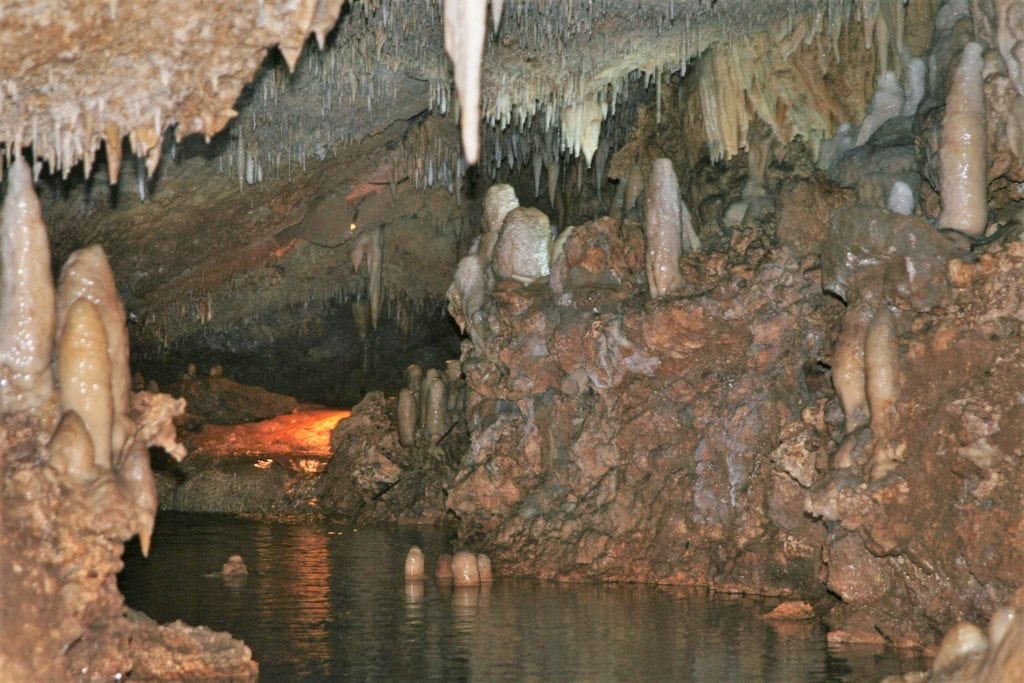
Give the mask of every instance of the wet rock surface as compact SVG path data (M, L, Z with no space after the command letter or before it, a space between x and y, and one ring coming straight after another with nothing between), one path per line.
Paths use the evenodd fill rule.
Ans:
M459 519L462 538L485 544L504 571L570 579L637 580L693 584L771 594L822 593L816 580L825 530L802 514L802 487L768 457L781 440L781 427L800 418L802 408L827 393L825 381L811 359L822 357L840 304L823 298L813 259L801 261L753 227L734 230L730 252L683 257L681 295L650 302L643 291L643 240L639 223L602 219L582 226L566 242L564 263L557 264L551 280L526 287L499 282L485 309L486 348L471 348L464 358L473 441L450 490L447 503ZM552 294L557 277L562 293ZM808 477L818 477L813 462Z
M892 471L873 482L856 463L832 471L813 486L807 509L828 525L827 585L844 600L827 619L832 627L846 631L851 641L882 635L896 643L936 643L943 629L960 619L978 621L990 614L1022 584L1024 518L1019 501L1024 472L1021 466L1023 426L1020 389L1024 378L1024 356L1019 341L1024 312L1019 283L1024 270L1024 244L1017 242L998 252L981 256L975 264L955 259L948 265L949 289L941 305L925 313L900 312L899 334L901 389L889 433L871 436L867 448L872 455L884 450L895 455Z
M705 585L715 589L805 597L826 612L832 640L927 646L958 619L982 620L1021 586L1024 520L1019 501L1024 414L1020 409L1024 359L1019 343L1024 305L1019 283L1024 272L1024 246L1016 242L976 258L966 254L924 221L863 206L836 209L823 266L812 256L799 259L769 231L746 224L733 230L728 252L684 256L679 263L685 280L679 295L650 302L644 293L640 224L603 219L577 227L547 282L497 282L477 322L484 343L467 346L463 360L469 391L467 414L473 440L448 491L447 505L458 518L461 539L489 551L505 572L564 579L634 580ZM842 336L845 305L823 294L823 279L847 283L847 293L887 326L892 351L882 354L887 385L877 388L878 350L866 343L871 419L849 430L828 370Z
M445 494L460 454L466 449L468 439L464 426L456 424L439 440L421 431L412 445L404 446L399 442L397 400L380 392L370 392L352 411L351 417L339 423L331 435L332 457L318 483L319 507L327 513L364 524L370 522L392 522L431 524L442 522L445 512Z

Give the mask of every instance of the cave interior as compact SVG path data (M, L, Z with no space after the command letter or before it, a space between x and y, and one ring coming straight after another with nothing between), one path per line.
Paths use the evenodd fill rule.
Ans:
M491 554L497 574L690 585L808 601L834 640L939 650L933 680L998 680L1024 673L1024 573L1024 346L1024 3L1019 0L588 0L452 0L408 3L391 0L209 0L204 3L22 0L0 14L0 144L3 150L3 297L0 301L0 628L0 678L63 678L177 670L145 650L167 632L127 619L115 580L124 541L139 534L146 549L157 509L230 510L216 460L224 451L301 456L299 494L252 493L253 512L308 511L373 521L451 525L455 545ZM256 675L245 654L199 631L190 635L198 652L220 647L230 675ZM949 650L942 633L967 621L990 626L984 643ZM174 477L200 482L186 492Z

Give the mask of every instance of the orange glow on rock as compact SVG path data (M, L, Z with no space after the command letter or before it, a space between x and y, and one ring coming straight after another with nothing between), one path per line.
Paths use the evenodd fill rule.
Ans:
M224 456L239 455L287 455L328 458L331 454L330 434L338 422L351 416L351 411L303 407L295 412L259 422L234 425L220 425L208 424L197 434L189 435L188 440L189 451L196 454Z

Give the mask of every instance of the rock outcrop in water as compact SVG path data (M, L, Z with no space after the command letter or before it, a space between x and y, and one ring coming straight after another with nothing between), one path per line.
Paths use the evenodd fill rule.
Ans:
M399 439L399 402L379 392L370 392L352 411L351 417L340 422L331 434L332 457L317 486L319 506L331 514L363 524L374 522L393 522L432 524L442 522L445 514L444 497L460 454L468 447L464 423L454 423L442 437L435 437L424 427L414 434L414 442L406 447ZM427 378L435 383L442 381L438 373ZM423 412L430 412L430 405L425 403Z
M975 259L920 218L859 205L834 210L821 269L815 257L798 258L775 239L773 220L737 227L725 252L689 255L680 260L683 282L676 295L652 301L646 297L641 225L604 218L575 227L546 282L499 282L487 296L477 323L484 343L468 346L463 361L469 390L467 413L472 441L447 496L464 541L491 551L504 571L564 579L634 580L704 585L720 590L808 597L826 611L832 640L914 645L938 642L942 629L961 619L982 620L1021 586L1022 517L1018 493L1024 485L1019 388L1024 381L1024 358L1016 342L1024 326L1024 302L1018 285L1024 274L1024 245L1015 242ZM861 417L844 404L839 375L845 344L861 357L860 373L846 371L844 382L862 392ZM849 301L849 311L822 291L836 291ZM863 325L849 322L865 310Z
M660 581L775 594L814 592L825 530L802 514L802 488L771 455L786 425L799 420L803 407L828 400L827 379L812 360L823 356L840 306L821 297L819 271L786 250L771 248L769 236L754 229L736 230L729 252L685 257L679 296L651 301L647 298L642 225L605 218L575 228L549 280L527 286L499 282L484 308L485 347L472 347L464 357L472 444L449 491L448 506L458 516L462 538L488 545L503 571L562 578ZM814 478L817 462L800 463Z

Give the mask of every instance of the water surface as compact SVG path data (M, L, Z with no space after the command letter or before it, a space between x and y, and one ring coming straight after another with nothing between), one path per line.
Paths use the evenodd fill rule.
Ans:
M502 577L490 588L453 590L428 580L419 587L407 587L401 576L407 547L420 544L431 562L447 549L445 536L435 529L387 527L365 529L319 521L267 522L228 516L160 512L149 559L142 559L136 542L129 545L119 583L129 606L142 610L162 623L177 619L229 632L245 640L259 662L262 681L409 680L463 680L782 681L867 681L927 666L925 660L898 651L827 646L822 627L810 622L773 624L756 618L775 604L758 598L707 594L693 589L626 584L564 584ZM215 574L231 554L243 555L250 573L243 581L226 581Z

